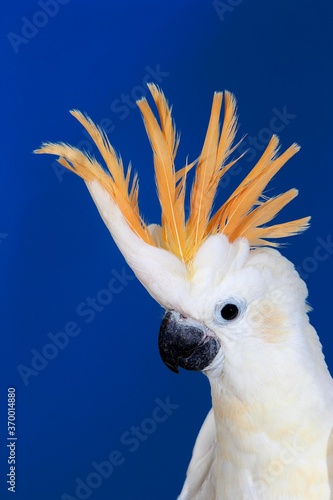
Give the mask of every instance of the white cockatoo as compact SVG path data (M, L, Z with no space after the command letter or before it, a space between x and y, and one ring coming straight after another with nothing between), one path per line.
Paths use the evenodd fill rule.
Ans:
M275 239L297 234L308 226L309 217L280 224L267 225L283 207L297 195L295 188L273 198L264 197L263 192L271 178L300 149L295 143L278 155L278 138L273 136L256 165L221 207L213 211L213 202L220 179L237 160L230 160L230 155L238 149L234 142L237 126L235 98L229 92L215 93L205 141L198 160L176 171L174 161L179 141L168 104L161 90L151 83L149 88L158 110L158 122L145 98L138 101L153 152L157 190L161 208L161 225L146 225L139 212L137 175L131 180L130 166L126 171L103 131L78 111L71 112L94 139L108 169L107 173L94 158L69 145L45 143L35 152L59 155L59 163L83 178L106 225L125 259L143 285L165 311L159 335L159 349L163 361L175 373L179 367L205 373L211 385L212 407L198 435L180 500L243 499L278 500L287 499L328 500L333 497L333 381L326 365L318 337L308 318L307 288L292 264L277 251ZM190 198L190 212L186 220L184 207L187 172L192 168L196 168ZM224 122L219 125L223 98Z

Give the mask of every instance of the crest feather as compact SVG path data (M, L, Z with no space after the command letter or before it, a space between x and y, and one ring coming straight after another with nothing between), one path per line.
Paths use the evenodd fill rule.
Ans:
M174 161L179 140L176 137L176 132L172 121L171 112L163 93L153 84L148 85L156 105L160 120L160 126L154 115L146 99L144 98L138 101L137 104L142 114L147 134L150 141L154 156L155 178L161 209L162 237L165 243L165 247L185 261L183 252L185 244L185 224L184 203L179 203L179 197L183 189L177 187L176 182L176 175ZM186 177L187 169L183 170L183 177ZM185 186L181 184L182 188Z
M41 147L33 152L40 154L50 154L60 156L57 160L62 166L75 173L86 181L97 180L109 193L119 207L132 230L141 238L149 244L153 244L153 239L147 227L141 218L138 206L138 178L135 174L130 186L131 166L129 166L125 175L124 167L121 158L117 156L115 151L109 142L104 132L100 129L87 117L77 110L72 110L71 113L84 127L92 138L97 146L109 170L108 175L99 163L87 153L82 152L76 148L64 143L43 143Z
M236 102L233 96L229 92L225 92L224 119L221 133L220 130L220 117L223 94L215 91L214 95L210 118L204 143L199 159L194 182L191 194L191 209L189 219L187 225L187 240L188 244L187 255L193 256L204 238L211 213L218 185L222 176L224 175L234 162L230 162L227 166L226 162L231 152L231 147L235 137L237 125L236 110Z
M161 228L158 239L154 237L140 215L138 204L138 179L135 173L131 182L131 166L125 171L122 161L111 145L105 133L88 118L78 111L71 111L72 115L81 123L95 142L108 169L108 174L97 161L88 154L64 143L45 143L34 152L59 155L58 162L87 181L97 180L109 193L118 206L130 227L138 237L150 245L162 247L174 254L186 264L192 261L197 251L208 236L218 233L225 234L231 242L240 237L247 239L252 247L261 246L279 246L276 242L269 240L296 235L308 228L310 217L270 226L265 226L299 193L295 188L272 198L267 198L262 194L270 180L299 149L297 144L292 145L279 156L279 139L274 134L255 166L221 207L212 215L214 199L221 178L241 157L229 161L230 156L239 146L234 143L237 130L236 102L233 94L215 92L205 140L198 160L191 163L176 171L175 158L179 142L172 116L172 111L162 91L155 84L148 84L158 112L159 122L145 98L137 101L153 151L156 185L161 208ZM185 195L187 174L195 165L196 169L190 197L190 212L187 222L185 218ZM222 105L224 110L222 127L220 121Z

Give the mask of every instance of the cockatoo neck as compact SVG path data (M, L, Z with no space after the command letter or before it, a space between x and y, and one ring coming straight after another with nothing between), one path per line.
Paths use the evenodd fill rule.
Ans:
M239 429L258 426L262 432L272 433L283 432L286 422L297 427L306 418L310 419L315 416L318 405L322 408L323 404L327 404L327 396L331 382L331 378L321 351L321 346L315 331L309 323L306 314L303 326L304 330L298 337L306 340L301 347L301 352L292 345L285 347L282 354L272 347L265 358L261 352L248 357L242 368L238 366L236 374L226 358L223 373L218 377L208 375L211 386L214 411L217 418L234 425Z
M232 469L239 471L245 470L253 483L257 484L255 491L259 492L261 487L265 488L268 484L283 476L290 464L298 471L301 470L299 463L307 454L313 453L313 448L326 446L325 441L321 441L324 434L328 440L332 429L333 399L329 400L328 395L332 394L331 379L321 351L321 347L315 330L305 321L305 337L308 341L306 354L308 362L302 363L300 353L292 349L286 350L283 357L283 364L281 368L281 353L276 363L271 356L269 363L258 359L256 364L244 367L244 373L230 374L227 364L221 377L209 376L216 427L218 479L222 484L237 476L232 474Z

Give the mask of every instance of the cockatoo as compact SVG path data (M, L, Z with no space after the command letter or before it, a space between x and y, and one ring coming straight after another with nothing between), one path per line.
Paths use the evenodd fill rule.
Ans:
M177 374L179 368L204 372L211 385L212 406L197 438L184 485L178 500L243 499L277 500L288 499L327 500L333 497L333 382L325 362L318 336L309 322L306 286L291 263L279 253L275 239L295 235L308 227L309 217L273 225L268 225L280 210L298 194L296 188L269 199L263 193L269 181L300 148L295 143L279 155L279 140L274 134L258 162L221 207L213 210L213 203L220 180L238 159L229 159L239 146L235 142L237 123L235 97L228 92L214 94L208 128L201 153L197 161L175 170L175 158L179 141L168 102L158 86L148 84L157 109L158 121L145 97L137 102L153 150L156 185L161 208L161 225L145 223L138 209L138 179L136 174L131 181L131 167L126 170L104 132L79 111L70 111L95 141L109 172L90 155L63 143L45 143L35 152L57 155L59 163L84 179L101 216L125 259L145 288L165 310L159 334L159 348L162 361ZM191 191L189 216L185 216L185 193L187 174L194 167L195 173ZM219 124L223 104L223 122Z

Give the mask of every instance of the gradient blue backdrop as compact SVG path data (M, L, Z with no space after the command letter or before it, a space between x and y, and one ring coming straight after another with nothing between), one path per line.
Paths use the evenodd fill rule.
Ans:
M140 176L140 206L148 221L157 221L159 212L152 172L152 157L139 112L132 102L142 94L141 84L147 80L160 84L174 107L174 115L182 135L177 166L182 166L187 153L193 161L201 149L213 91L228 89L237 95L241 125L240 132L260 139L250 156L257 157L270 132L273 117L284 109L288 116L279 133L284 148L297 141L303 149L272 182L270 193L278 193L295 185L301 194L283 213L286 219L312 214L312 228L281 251L301 269L310 290L311 320L321 336L329 368L333 369L331 314L332 249L321 247L322 260L315 259L316 249L332 235L332 164L330 146L332 135L332 39L333 5L326 1L291 0L227 0L214 7L214 2L182 0L167 2L140 1L68 0L45 2L4 0L1 15L2 95L0 247L1 285L0 497L11 498L6 485L6 390L12 385L17 391L17 500L55 500L81 497L75 495L76 477L85 482L94 469L93 463L104 462L115 449L122 455L113 455L117 464L108 478L89 477L99 485L85 495L93 500L163 500L174 499L180 491L196 435L210 406L209 384L203 375L184 372L177 376L167 370L158 357L157 338L162 311L136 280L129 279L112 301L94 314L86 312L88 297L104 297L99 293L117 272L132 275L103 224L81 180L54 167L53 158L32 156L32 151L44 140L63 140L89 149L91 145L79 124L67 113L73 107L87 112L94 120L105 124L112 142L127 164L131 159ZM51 358L23 380L17 366L31 367L33 356L51 342L50 336L74 325L79 332L60 352L48 351ZM219 191L219 202L236 186L254 163L247 155ZM173 406L165 420L156 424L151 419L159 399L164 403L168 397ZM128 440L134 425L146 429L140 441L120 442L124 432Z

